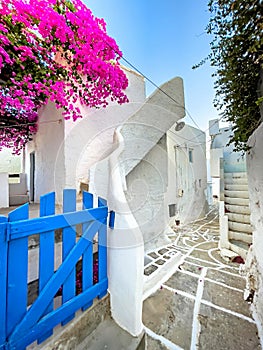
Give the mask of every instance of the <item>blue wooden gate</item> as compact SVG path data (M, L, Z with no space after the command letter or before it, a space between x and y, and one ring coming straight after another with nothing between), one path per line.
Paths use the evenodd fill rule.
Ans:
M63 325L70 321L78 309L84 310L91 306L94 298L104 296L107 292L108 283L107 274L107 227L108 209L106 201L99 198L97 207L93 209L93 195L87 192L83 193L82 210L76 212L76 190L63 190L63 214L55 214L55 193L50 193L41 197L40 204L40 217L29 219L29 205L25 204L11 212L8 217L0 216L0 350L17 349L21 350L36 340L40 343L51 335L55 326L59 324ZM32 305L28 306L28 237L35 234L39 235L39 261L34 263L39 264L38 283L38 295ZM56 229L62 229L62 262L56 271L54 266L55 234ZM98 281L94 284L93 238L98 232ZM76 293L76 265L82 259L82 286L80 292ZM58 294L61 290L62 298L61 305L54 310L54 299ZM110 226L113 227L113 221L110 217ZM78 239L76 232L76 225L78 225Z

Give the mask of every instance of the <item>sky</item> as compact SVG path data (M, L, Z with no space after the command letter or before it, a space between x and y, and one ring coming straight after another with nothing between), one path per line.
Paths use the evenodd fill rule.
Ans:
M192 66L197 64L209 54L211 37L206 34L205 28L209 20L209 12L207 8L207 0L83 0L96 17L102 18L106 21L108 34L115 39L125 58L141 72L158 86L176 76L182 77L184 81L185 105L188 114L184 119L187 124L196 127L196 123L202 130L208 129L208 121L216 118L220 115L213 105L213 101L215 93L212 75L213 71L208 62L200 68L193 70ZM146 81L146 91L147 95L151 94L156 88L150 83ZM130 67L126 62L121 61L123 65Z

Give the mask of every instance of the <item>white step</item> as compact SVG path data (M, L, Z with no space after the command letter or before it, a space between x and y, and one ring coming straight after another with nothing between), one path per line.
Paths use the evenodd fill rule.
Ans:
M247 179L247 173L245 172L237 172L235 173L224 173L224 178L237 179L239 179L243 178Z
M224 199L225 203L228 204L242 206L248 207L249 205L249 199L245 198L233 198L225 196Z
M226 214L228 217L229 221L237 222L246 224L250 224L250 215L244 214L230 213L226 213Z
M236 231L243 233L252 233L252 228L250 224L246 224L242 223L229 221L228 224L229 230Z
M248 191L236 191L224 190L224 193L225 197L238 198L242 198L247 199L249 198Z
M27 195L10 195L9 198L9 206L15 206L24 204L28 202L29 202L29 196Z
M229 248L240 256L245 260L247 256L247 249L245 249L238 245L234 243L230 243L230 247Z
M250 244L252 243L252 234L241 233L239 232L231 231L231 229L228 233L229 240L234 240L241 241L245 243Z
M239 178L225 177L224 179L224 183L227 184L238 184L247 185L248 183L247 178L243 177Z
M250 215L250 208L247 206L237 205L225 204L225 206L228 212L233 213L242 214L246 214Z
M248 193L248 186L245 184L226 184L225 182L225 190L236 191L247 191Z

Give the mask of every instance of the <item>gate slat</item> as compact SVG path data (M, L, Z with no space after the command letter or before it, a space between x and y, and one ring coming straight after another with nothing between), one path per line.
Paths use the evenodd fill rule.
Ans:
M98 232L98 279L99 281L103 280L108 277L107 276L107 215L106 217ZM107 206L107 201L99 197L98 200L98 207ZM107 288L104 290L99 294L99 298L101 298L107 294L107 291L108 285Z
M82 257L82 291L86 291L89 287L93 285L93 238L92 240L88 246ZM93 196L92 194L87 192L83 192L83 210L93 208ZM86 223L85 223L82 228L84 234L88 229L89 225L90 224ZM86 304L82 308L83 311L90 307L94 301L90 301L92 302Z
M26 314L27 306L27 284L28 262L28 236L9 242L8 257L8 280L7 303L7 337L12 332L17 323L21 321ZM11 212L8 216L8 221L10 222L28 219L29 211L29 207L28 203Z
M68 255L63 263L49 281L41 292L39 296L28 311L21 322L17 326L15 330L11 335L10 340L15 340L13 339L19 338L20 334L23 334L34 327L34 326L42 316L50 302L56 293L58 289L65 281L68 275L68 271L71 270L72 266L75 266L79 258L84 252L88 245L88 240L82 236L79 241L75 245ZM97 221L94 221L90 228L88 233L89 239L94 236L99 229L101 225L101 223ZM59 313L61 308L65 309L62 306L58 309L52 312ZM65 306L71 304L70 300ZM79 296L74 297L78 298Z
M76 240L76 227L74 226L63 229L62 238L63 245L62 246L62 260L64 261L75 244ZM75 266L74 264L72 271L63 285L62 294L62 304L63 304L75 296L76 286L76 277ZM73 212L76 211L76 190L70 189L65 189L63 192L63 213ZM62 325L64 325L74 318L75 314L73 314L63 320Z
M48 231L48 232L40 234L39 241L40 241L39 248L39 293L40 293L48 281L54 274L54 250L55 246L54 231ZM40 197L40 217L42 217L55 214L55 194L56 193L52 192L47 194ZM45 333L38 339L38 343L42 342L54 333L52 330ZM50 304L46 309L45 314L53 311L53 299Z
M38 233L45 232L53 230L60 228L64 228L73 225L73 226L82 223L96 220L101 221L107 216L107 212L108 208L101 207L99 211L97 208L86 210L78 211L71 213L58 214L53 216L50 216L48 220L44 218L33 218L29 220L14 222L10 222L10 236L12 240L18 238L27 237L37 232Z
M17 337L10 339L10 348L21 349L32 342L49 328L54 328L58 324L65 314L69 315L81 308L82 305L88 300L93 300L98 294L100 290L104 290L107 286L107 279L106 279L88 289L88 290L77 296L51 313L46 316L33 326L30 332L23 331Z
M0 306L0 347L1 349L1 345L5 343L6 339L6 311L7 289L7 282L6 284L7 278L7 249L8 245L6 237L6 226L7 218L3 216L0 216L0 285L1 283L0 292L0 301L1 299Z

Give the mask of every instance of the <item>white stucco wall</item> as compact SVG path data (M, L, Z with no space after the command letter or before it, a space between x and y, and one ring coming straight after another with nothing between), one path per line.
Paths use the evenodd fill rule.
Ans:
M49 103L39 112L39 129L33 140L26 147L26 155L25 169L27 174L28 182L30 182L30 160L29 156L31 152L35 152L35 202L39 201L41 195L51 191L57 191L57 195L60 196L62 188L64 187L65 179L64 151L63 147L64 133L64 121L60 111L58 111L53 103ZM57 157L59 153L61 157ZM54 171L59 168L59 171ZM56 172L56 178L54 175Z
M39 201L40 195L55 190L57 193L57 200L61 203L61 196L63 188L77 188L80 182L88 183L90 169L95 163L109 155L112 150L114 129L120 125L133 113L140 108L145 99L145 89L144 78L140 75L128 69L124 68L129 80L129 85L126 92L130 102L122 105L112 103L105 109L103 108L95 110L88 108L82 108L83 118L74 122L70 120L64 121L60 111L55 109L54 104L50 103L40 111L39 125L39 129L32 142L28 143L26 153L25 170L27 174L29 189L30 169L29 153L35 152L35 201ZM106 176L105 184L108 181Z
M167 218L168 216L168 205L176 204L176 215L170 218L171 225L176 220L180 220L180 223L186 223L196 219L204 215L207 209L206 193L207 187L206 147L206 137L205 132L185 124L185 127L179 131L175 131L174 125L167 133L168 163L168 185L165 205ZM189 152L191 152L191 160L189 157Z
M168 182L168 178L167 167L168 159L166 143L166 134L149 152L131 172L126 177L127 190L125 191L126 199L137 222L143 234L145 248L146 250L163 245L169 242L165 240L164 231L167 224L165 208L165 194L167 190Z
M65 121L65 138L64 142L65 162L65 187L78 187L80 182L86 183L90 183L90 170L92 166L102 159L106 158L112 151L114 130L121 125L141 106L145 99L145 85L143 77L135 72L125 68L124 69L129 81L129 86L125 91L129 99L129 103L121 105L114 103L110 103L106 109L102 108L97 110L93 110L88 108L81 108L83 118L76 121L77 122ZM107 184L107 179L101 181Z
M161 89L156 89L150 97L146 99L142 107L127 120L121 129L121 133L124 139L124 149L119 158L120 167L122 172L126 178L126 199L141 230L144 238L145 250L150 250L168 242L165 233L168 222L166 212L164 205L168 183L167 176L167 156L166 133L173 124L185 116L183 80L179 77L175 77L162 85ZM164 91L175 100L173 100L162 92Z
M0 194L0 208L5 208L9 206L9 184L8 173L0 172L0 189L1 187Z
M210 162L211 168L211 177L219 177L218 173L220 160L223 156L224 171L227 173L236 172L246 172L246 162L245 157L243 157L241 152L234 152L234 147L233 143L228 145L230 138L232 134L232 130L231 127L223 127L225 128L220 128L218 134L214 135L211 142ZM212 173L214 169L215 174ZM220 151L222 151L222 157Z
M248 289L251 293L253 289L255 292L253 306L254 304L257 314L262 326L263 326L263 233L263 170L263 157L262 153L263 147L263 122L249 139L249 144L252 148L247 155L247 170L249 190L251 217L251 222L253 229L253 243L249 251L246 263L246 269L248 284Z
M21 155L13 155L12 153L12 149L6 148L2 148L4 149L0 150L0 172L5 172L14 174L16 173L17 174L21 173Z

